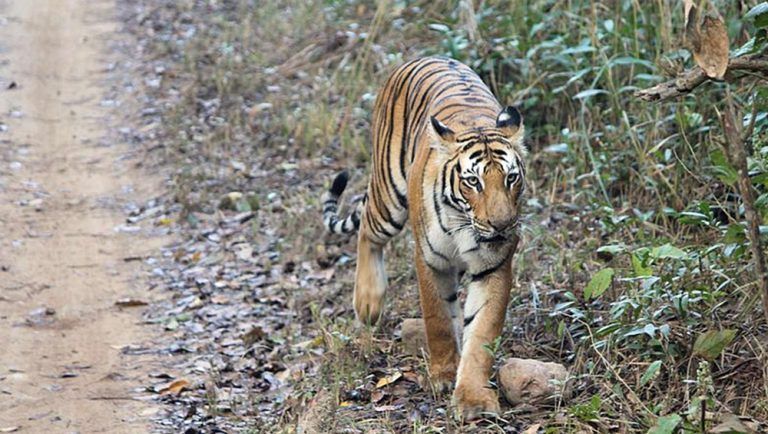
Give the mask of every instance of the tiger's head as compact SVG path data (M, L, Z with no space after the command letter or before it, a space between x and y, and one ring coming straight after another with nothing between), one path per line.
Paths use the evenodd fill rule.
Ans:
M495 127L479 128L456 133L433 116L431 122L437 138L436 147L440 148L446 160L442 170L441 183L444 203L459 211L459 217L449 221L452 231L472 228L476 241L486 243L502 242L515 235L518 224L522 193L525 188L525 175L524 158L526 153L523 144L524 132L523 119L518 110L511 106L502 110L497 117Z

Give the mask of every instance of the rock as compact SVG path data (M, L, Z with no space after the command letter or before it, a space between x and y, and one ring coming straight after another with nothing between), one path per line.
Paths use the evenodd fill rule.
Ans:
M512 405L527 404L544 404L559 396L567 398L569 391L566 382L568 375L567 369L562 365L555 363L528 359L510 358L499 370L498 374L500 387L505 397Z
M37 199L33 199L28 202L28 206L32 207L37 212L42 212L43 210L43 200L39 198L35 198Z
M404 320L403 320L401 328L401 338L406 353L418 357L422 355L422 348L426 354L428 352L425 326L422 318L409 318Z

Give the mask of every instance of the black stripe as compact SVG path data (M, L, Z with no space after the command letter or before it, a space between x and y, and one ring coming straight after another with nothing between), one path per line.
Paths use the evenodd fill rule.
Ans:
M425 235L427 235L424 238L431 253L438 257L447 262L450 262L448 257L443 254L436 249L432 244L429 238L429 237L426 233L426 226L422 229L425 231Z
M441 179L436 179L432 187L432 196L433 208L437 217L438 223L442 231L447 234L449 230L446 226L442 215L443 211L439 203L439 197L443 196L442 189L438 187L438 183L442 184L443 180ZM432 153L432 149L430 149L428 155L427 162Z
M463 102L459 102L443 106L434 114L436 117L441 118L441 114L447 110L452 108L473 109L486 109L491 110L491 108L486 105L481 105L467 104Z
M506 256L501 262L487 269L475 274L472 274L470 277L473 282L481 280L490 274L496 271L508 261Z
M464 320L464 326L465 328L470 325L470 324L475 318L477 314L477 311L476 313L468 317L465 317Z
M441 187L441 194L443 195L444 201L446 204L459 211L464 211L458 204L458 202L454 196L456 189L455 181L456 177L453 175L458 172L458 167L453 165L457 170L452 170L448 174L448 169L451 165L459 156L457 155L444 164L442 169L441 180L442 180ZM450 194L447 198L444 193L446 185L445 185L447 178L450 183Z
M386 239L390 238L394 235L385 228L377 221L373 218L369 208L368 212L365 212L365 218L368 226L374 234L380 238Z
M451 294L446 298L445 297L445 301L449 303L453 303L457 301L458 299L458 292L455 292Z
M485 152L483 151L485 150L478 150L474 152L468 158L473 160L482 157Z
M382 164L388 169L384 171L388 176L384 177L389 187L394 191L397 201L403 208L407 208L407 201L403 192L399 191L394 182L389 165L390 148L394 131L394 123L396 103L405 87L424 69L436 63L440 63L439 59L428 59L417 66L409 70L398 77L396 84L396 88L390 93L391 97L389 102L389 112L386 121L384 139L384 144L386 148L384 154L387 158L386 160L387 164ZM404 157L403 153L407 150L402 149L402 143L401 141L400 158L401 173L404 179Z
M466 250L460 253L464 254L473 252L479 250L479 245L475 245L475 246Z

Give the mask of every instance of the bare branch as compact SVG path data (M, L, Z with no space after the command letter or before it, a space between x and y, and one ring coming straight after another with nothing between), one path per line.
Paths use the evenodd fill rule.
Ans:
M744 139L746 135L742 131L742 118L736 111L730 91L726 88L726 106L721 118L728 150L728 155L732 165L737 168L739 177L738 184L745 212L745 218L747 222L747 234L750 244L758 288L762 298L764 314L768 321L768 270L766 266L764 250L760 238L759 228L761 219L755 208L754 201L753 187L749 176L747 159L746 146Z
M661 101L680 96L688 93L705 82L709 80L705 72L699 67L695 67L680 74L677 78L657 85L647 89L640 90L635 92L634 96L646 101L652 102ZM759 73L768 79L768 59L762 58L756 58L738 57L730 60L728 66L725 78L726 81L735 79L734 73L740 71L746 71Z

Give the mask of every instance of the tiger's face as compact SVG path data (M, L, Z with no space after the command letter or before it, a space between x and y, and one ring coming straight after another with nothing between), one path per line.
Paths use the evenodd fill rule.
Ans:
M483 243L503 242L515 235L519 220L521 197L525 187L524 149L522 145L523 134L522 117L516 109L508 107L499 114L496 128L488 128L456 134L433 118L433 126L444 143L452 152L446 163L444 170L443 189L444 203L462 212L463 217L451 222L451 230L472 229L477 241Z

